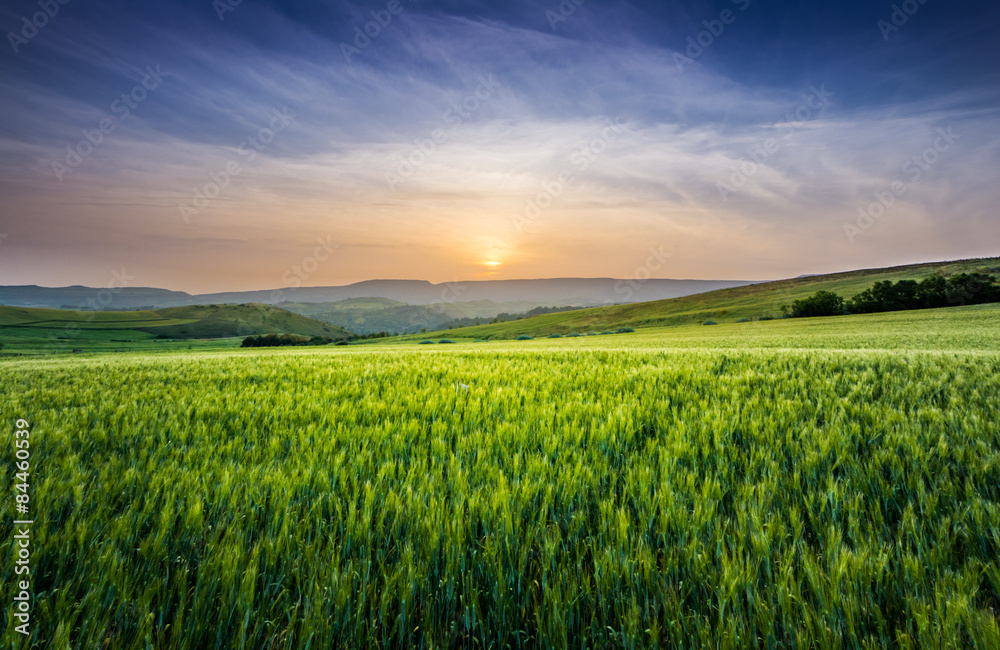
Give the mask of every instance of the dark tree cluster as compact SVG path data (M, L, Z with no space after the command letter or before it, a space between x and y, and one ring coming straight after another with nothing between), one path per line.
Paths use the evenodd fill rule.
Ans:
M1000 287L995 276L979 273L961 273L948 278L936 275L919 282L913 280L889 281L878 282L848 301L835 293L821 290L812 296L793 302L791 307L783 306L781 311L789 317L813 317L887 312L983 304L1000 302Z
M249 336L243 340L241 347L246 348L269 347L302 346L316 346L327 345L333 342L333 340L325 337L316 336L311 338L288 334L269 334L258 336Z
M836 293L825 291L820 291L810 297L793 302L790 313L791 317L816 317L842 315L846 313L844 299ZM788 314L787 308L783 307L782 311Z
M879 282L869 289L854 297L848 306L852 313L871 313L981 304L1000 302L1000 287L993 276L977 273L963 273L947 278L940 276L933 276L922 281L904 280L894 284L890 281Z
M366 340L386 338L392 337L398 335L398 334L382 331L383 332L372 333L352 336L350 340Z

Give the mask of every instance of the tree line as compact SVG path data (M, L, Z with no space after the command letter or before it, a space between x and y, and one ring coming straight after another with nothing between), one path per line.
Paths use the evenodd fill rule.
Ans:
M790 306L786 305L781 308L783 315L791 317L813 317L886 312L983 304L1000 302L1000 287L996 277L981 273L961 273L948 278L938 275L931 276L919 282L913 280L881 281L848 300L833 292L820 291L810 297L795 301Z
M243 341L241 347L246 348L300 346L324 346L335 342L339 345L347 345L349 341L354 341L387 338L398 335L399 333L379 332L369 334L359 335L353 334L347 338L334 339L318 336L311 337L289 334L271 334L246 337Z
M248 336L243 341L241 347L246 348L269 347L300 346L315 346L326 345L333 343L333 339L318 336L310 337L288 334L269 334L257 336Z

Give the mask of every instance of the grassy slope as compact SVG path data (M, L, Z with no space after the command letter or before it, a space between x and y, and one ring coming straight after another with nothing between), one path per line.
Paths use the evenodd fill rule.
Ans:
M668 350L687 349L720 350L779 349L809 350L813 349L871 351L1000 352L1000 304L845 316L835 318L785 319L744 323L723 323L716 326L691 325L643 328L633 333L553 339L542 337L530 341L494 340L476 342L465 333L476 328L452 331L445 337L456 345L415 345L416 341L429 337L400 338L361 343L359 347L389 352L406 349L417 349L425 353L478 350L487 351L518 350L526 352L550 349L570 351L604 349L649 349ZM430 338L437 342L439 334Z
M0 306L0 326L27 326L48 328L62 327L71 322L82 328L86 326L108 328L130 327L139 326L144 323L171 324L166 321L177 320L154 311L112 312L90 312L54 309L42 309Z
M284 309L345 328L358 333L417 331L421 328L435 329L450 321L462 318L492 318L501 313L523 313L537 307L537 303L523 301L499 303L488 301L441 303L430 305L412 305L382 298L356 298L333 303L284 303L277 306Z
M494 338L515 337L522 334L541 336L553 333L588 332L608 330L623 326L642 327L659 327L697 324L709 319L722 323L731 323L742 318L758 319L763 316L778 317L781 306L822 290L834 291L849 299L878 281L909 279L919 280L937 273L946 275L975 270L1000 270L1000 257L987 259L935 263L878 269L864 270L786 280L717 291L680 298L652 302L543 315L519 321L452 330L441 334L453 338ZM409 336L409 340L437 337L428 334Z
M33 354L66 352L77 349L88 351L137 351L166 349L180 345L190 348L192 339L212 340L208 347L232 347L238 343L232 339L253 334L288 333L306 336L321 336L335 339L347 337L350 333L341 328L269 306L259 305L213 305L130 312L82 312L61 310L0 307L0 343L4 344L3 353ZM163 340L160 335L176 341Z
M190 319L194 321L188 324L149 328L145 330L158 335L163 334L175 338L222 338L255 334L284 333L335 338L347 338L350 334L347 330L300 315L266 305L249 304L245 305L219 305L182 307L157 310L157 314L170 319Z

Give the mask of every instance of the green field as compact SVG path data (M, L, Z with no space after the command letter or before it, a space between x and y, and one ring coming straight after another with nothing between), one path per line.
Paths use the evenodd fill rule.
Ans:
M350 332L338 327L270 306L262 305L208 305L133 312L84 312L64 310L23 308L0 306L0 356L62 355L75 352L83 353L144 352L197 349L223 349L239 347L242 337L266 334L295 334L308 337L319 336L335 339L349 338Z
M914 312L654 329L606 336L425 346L402 344L342 348L196 351L4 360L0 365L3 422L31 421L35 647L184 648L639 648L654 647L885 648L1000 648L1000 306ZM12 557L12 536L5 519L0 554ZM13 623L5 611L6 644L16 648ZM13 583L13 561L4 562L4 584Z

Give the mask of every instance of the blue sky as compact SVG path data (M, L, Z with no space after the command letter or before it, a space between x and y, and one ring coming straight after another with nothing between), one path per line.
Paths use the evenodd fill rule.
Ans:
M104 285L124 267L135 285L207 291L278 287L323 242L336 250L299 281L309 285L339 284L373 278L408 278L444 281L491 278L641 276L718 279L765 279L890 264L999 254L997 164L1000 160L999 8L985 1L837 2L538 2L285 2L209 0L149 3L11 0L0 11L6 49L0 63L0 284ZM644 269L652 247L666 262Z

